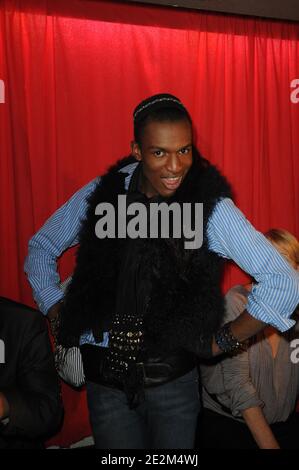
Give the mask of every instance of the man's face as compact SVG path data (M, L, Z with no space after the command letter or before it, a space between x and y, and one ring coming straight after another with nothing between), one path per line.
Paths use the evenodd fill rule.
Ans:
M132 153L138 161L142 161L143 165L143 172L142 191L149 197L160 195L164 197L168 197L172 196L181 184L187 173L192 163L192 129L190 123L186 120L172 122L152 122L148 123L143 132L142 140L140 146L135 142L132 143Z

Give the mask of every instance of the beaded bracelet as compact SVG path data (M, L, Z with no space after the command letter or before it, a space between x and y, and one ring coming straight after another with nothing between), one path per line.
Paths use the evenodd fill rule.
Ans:
M219 348L223 351L227 353L235 351L239 349L246 349L246 343L244 343L240 342L236 337L235 338L231 331L231 322L227 322L223 327L219 329L215 336L215 340Z

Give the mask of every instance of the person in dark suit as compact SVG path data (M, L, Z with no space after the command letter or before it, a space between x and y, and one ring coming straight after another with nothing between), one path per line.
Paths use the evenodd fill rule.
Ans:
M62 415L62 408L59 385L54 363L46 322L40 312L24 305L5 298L0 297L0 340L1 344L0 351L0 449L31 448L41 448L45 439L60 426Z

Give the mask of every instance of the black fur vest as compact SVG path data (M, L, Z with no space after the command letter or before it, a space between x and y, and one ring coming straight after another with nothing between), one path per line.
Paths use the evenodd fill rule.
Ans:
M203 202L204 241L200 249L184 250L181 239L142 239L143 266L152 286L149 301L144 319L144 339L147 350L151 353L162 354L183 348L203 356L209 355L212 335L219 326L224 312L224 302L220 288L223 260L216 254L208 249L207 232L207 223L218 200L223 197L231 197L229 185L215 167L201 157L194 151L192 166L180 187L167 202ZM66 346L78 345L80 335L87 330L92 330L96 338L101 339L103 332L109 330L112 316L115 311L116 289L121 255L126 240L115 238L98 239L95 233L95 226L100 217L95 214L95 207L101 202L110 202L116 208L119 194L126 194L124 181L127 174L118 170L135 161L132 157L126 157L110 168L102 178L89 198L86 218L82 223L79 235L79 246L77 254L77 264L63 304L61 316L60 343Z

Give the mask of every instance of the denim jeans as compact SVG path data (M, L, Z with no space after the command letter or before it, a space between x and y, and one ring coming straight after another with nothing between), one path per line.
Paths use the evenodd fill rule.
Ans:
M156 387L145 388L144 399L134 410L129 408L125 393L119 390L90 382L87 383L87 395L90 418L96 448L101 449L190 449L194 447L195 434L200 405L198 371L194 369L185 375L170 382Z

